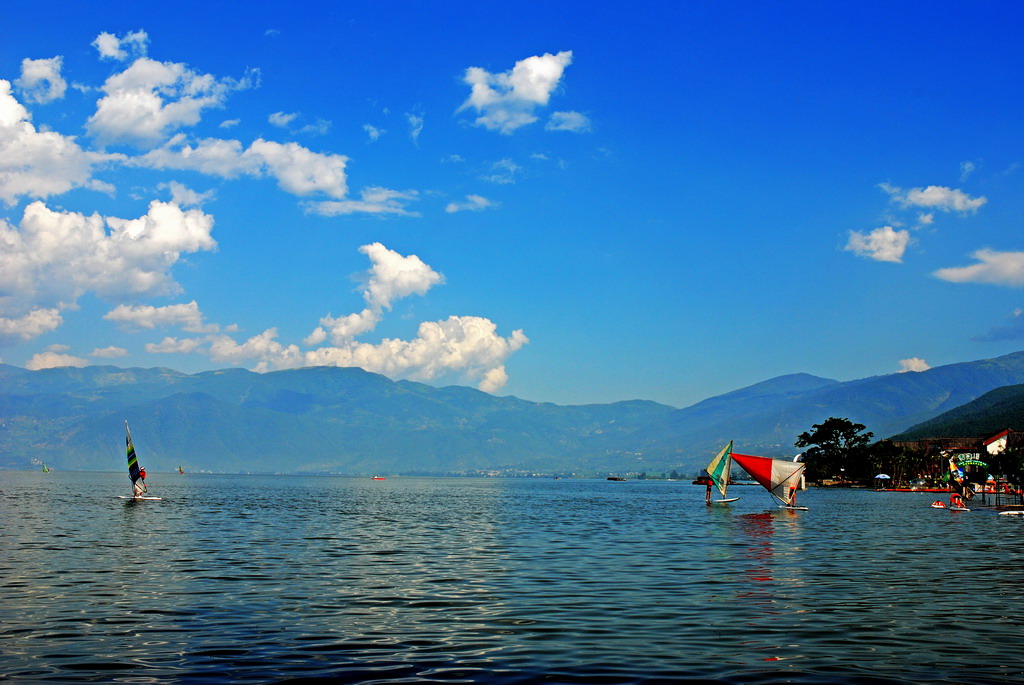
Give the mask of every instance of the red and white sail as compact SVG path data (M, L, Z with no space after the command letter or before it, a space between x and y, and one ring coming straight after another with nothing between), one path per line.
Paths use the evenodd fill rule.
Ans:
M740 454L733 452L732 457L748 474L786 505L792 505L796 491L800 484L800 478L805 468L805 464L797 462L774 459L765 457Z

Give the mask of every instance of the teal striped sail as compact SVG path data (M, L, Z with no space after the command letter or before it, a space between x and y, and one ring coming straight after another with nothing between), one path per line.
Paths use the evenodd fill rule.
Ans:
M129 476L133 486L141 476L137 458L130 431L127 420L125 421L126 429L126 447Z
M706 469L707 472L723 497L726 497L731 471L733 441L730 441L727 446L723 448L709 464Z

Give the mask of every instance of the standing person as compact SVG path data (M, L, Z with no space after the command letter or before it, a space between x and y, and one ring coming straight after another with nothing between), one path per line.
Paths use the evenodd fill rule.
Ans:
M133 489L134 497L139 498L145 493L149 491L145 484L146 472L144 468L140 468L140 478L133 483Z
M712 486L713 484L710 477L706 479L706 504L710 505L711 503Z

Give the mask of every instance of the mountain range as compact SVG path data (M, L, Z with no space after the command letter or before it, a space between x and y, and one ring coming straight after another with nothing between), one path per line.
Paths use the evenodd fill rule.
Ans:
M32 371L0 364L0 468L28 468L41 461L62 469L118 470L124 467L124 421L129 421L142 463L154 471L183 467L192 471L381 474L452 473L658 473L676 469L693 475L730 439L738 450L770 456L793 455L795 436L833 415L865 424L877 438L889 437L1001 387L1024 383L1024 351L1002 357L844 382L802 374L782 376L679 409L644 400L588 405L565 406L494 396L461 385L439 388L408 381L396 381L355 368L318 367L263 373L229 369L189 375L165 368L71 367Z

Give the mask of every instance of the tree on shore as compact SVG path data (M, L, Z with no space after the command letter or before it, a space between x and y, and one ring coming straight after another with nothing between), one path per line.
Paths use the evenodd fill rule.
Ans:
M870 464L864 457L873 434L863 424L851 422L848 418L831 417L822 423L812 425L811 431L805 431L799 435L795 445L802 448L807 448L804 453L804 461L807 465L807 477L810 481L834 477L846 469L850 469L849 477L862 477L859 471Z

